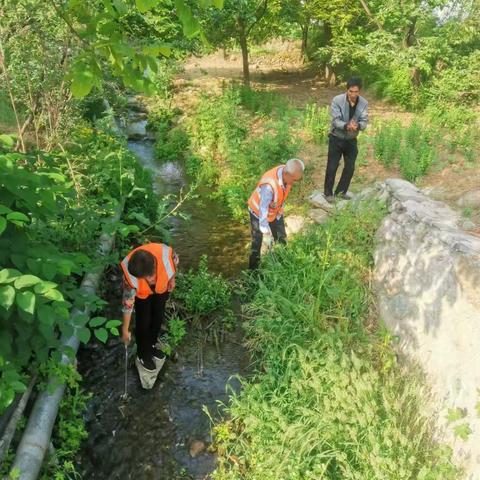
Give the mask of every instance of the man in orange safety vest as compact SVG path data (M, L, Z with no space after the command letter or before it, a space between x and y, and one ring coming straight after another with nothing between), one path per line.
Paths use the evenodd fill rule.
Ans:
M284 219L284 205L293 184L302 178L305 167L303 161L298 159L289 159L285 165L278 166L268 171L263 175L248 201L250 217L252 242L249 263L249 268L254 271L258 266L260 260L261 248L264 239L269 246L273 241L284 244L286 243L286 233Z

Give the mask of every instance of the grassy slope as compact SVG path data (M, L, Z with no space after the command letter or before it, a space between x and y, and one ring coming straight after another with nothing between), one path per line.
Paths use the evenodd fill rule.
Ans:
M247 308L250 319L247 329L249 344L255 353L257 372L253 379L245 381L241 393L233 397L229 409L230 420L215 427L220 465L213 476L217 480L319 480L395 480L445 480L457 478L458 473L450 463L448 450L440 448L433 443L428 419L421 413L422 400L420 382L397 364L391 346L391 336L371 320L375 317L369 286L374 233L384 212L378 205L353 212L346 211L335 217L323 228L318 226L296 239L284 250L278 250L266 259L259 283L253 287L254 295Z

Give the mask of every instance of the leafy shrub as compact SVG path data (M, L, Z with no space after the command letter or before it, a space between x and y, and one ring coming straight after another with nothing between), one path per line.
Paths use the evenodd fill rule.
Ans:
M142 171L135 159L115 137L107 133L80 126L72 135L72 146L67 152L50 153L40 152L34 155L0 152L0 413L8 406L16 392L25 390L24 376L51 358L60 360L59 339L61 334L70 336L77 327L82 342L88 342L92 331L99 340L106 341L108 333L117 334L118 321L99 316L89 319L84 314L71 319L71 307L83 308L88 302L94 312L103 306L104 302L95 295L86 296L78 290L79 279L92 268L92 258L96 254L97 240L105 226L102 219L110 217L122 198L128 197L129 211L141 207L147 216L151 210L151 191L143 182ZM111 232L118 228L126 228L126 236L136 225L110 225ZM99 266L95 257L95 266Z
M188 312L198 317L205 317L210 315L215 312L222 312L229 309L231 301L232 290L230 284L219 275L212 274L208 271L207 258L204 254L200 260L198 271L194 273L191 269L188 273L178 274L177 286L174 292L174 297L182 302Z
M374 144L375 158L388 168L393 166L398 156L398 154L402 140L402 128L399 122L393 121L394 122L381 124L376 130Z
M371 293L368 287L371 271L374 236L384 210L372 205L358 210L345 209L324 227L316 226L281 249L281 255L272 254L267 257L247 311L250 321L247 327L248 343L254 353L257 369L253 377L243 380L243 390L231 396L228 412L229 420L215 427L219 465L213 475L214 480L275 480L279 479L304 480L359 480L380 478L446 480L458 479L456 470L450 462L450 452L433 444L429 421L422 412L421 381L406 373L396 362L390 335L372 325L370 319Z
M170 356L175 348L179 345L187 333L186 328L186 322L182 319L177 316L172 316L168 321L168 332L162 336L162 350L166 355Z
M155 150L157 158L162 161L176 161L184 157L188 151L189 145L189 139L188 135L182 127L178 126L174 128L170 128L164 125L158 129L156 135Z
M388 100L398 104L406 108L411 108L415 106L417 99L417 91L412 82L412 77L411 68L407 66L401 66L395 65L394 69L384 71L381 77L373 86L374 90L376 90L377 94Z
M272 91L262 90L257 90L241 86L236 86L235 88L239 90L241 105L245 107L248 110L254 113L258 113L262 115L270 115L275 112L275 113L280 114L287 109L287 104L284 98L277 93Z
M84 417L90 395L85 394L82 390L79 384L81 377L76 371L73 366L69 366L66 392L61 402L57 421L52 436L52 443L55 448L55 458L48 458L43 466L42 471L40 476L41 480L67 480L73 478L77 478L80 474L76 471L75 464L75 458L76 454L80 449L82 442L88 437L88 433L85 427Z

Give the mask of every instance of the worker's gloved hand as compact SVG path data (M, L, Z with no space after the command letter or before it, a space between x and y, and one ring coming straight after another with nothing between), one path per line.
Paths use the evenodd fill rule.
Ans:
M129 330L122 329L122 340L125 345L128 346L131 340L131 334Z
M274 240L272 235L270 231L268 233L264 233L263 236L263 241L265 245L267 248L271 248L273 244Z
M176 284L175 280L175 276L173 276L168 282L167 286L167 290L168 292L172 292L174 289Z

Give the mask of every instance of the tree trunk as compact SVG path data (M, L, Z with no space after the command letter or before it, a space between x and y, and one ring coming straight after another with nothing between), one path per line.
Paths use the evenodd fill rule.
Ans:
M332 66L327 59L324 64L325 74L324 72L325 81L326 85L332 87L336 85L336 76ZM329 22L324 22L324 37L325 45L328 46L331 44L333 38L333 34L331 26Z
M307 19L305 24L301 25L302 37L301 50L301 54L302 58L304 61L308 60L307 48L308 46L308 35L310 19Z
M243 24L240 29L239 36L239 41L241 49L242 54L243 72L243 79L244 85L248 88L250 88L250 78L249 65L248 46L247 39L244 27L243 28Z
M404 48L408 48L412 46L416 43L416 28L417 18L413 18L410 22L405 31L405 33L403 41Z

